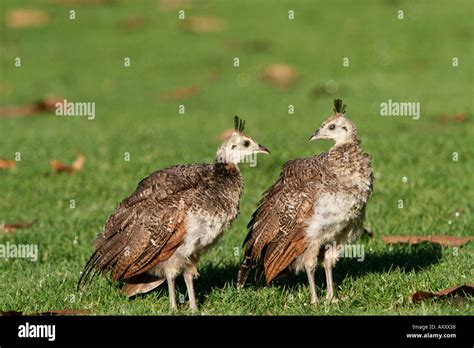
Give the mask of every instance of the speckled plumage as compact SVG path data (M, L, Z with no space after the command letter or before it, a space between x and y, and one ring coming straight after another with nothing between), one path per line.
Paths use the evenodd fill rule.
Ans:
M103 235L98 237L96 255L98 259L94 266L102 270L112 269L112 279L117 280L126 279L149 270L158 262L167 260L171 251L178 248L184 237L184 233L179 233L186 223L186 218L191 214L202 214L203 218L213 216L222 223L222 232L237 215L239 198L242 188L242 180L239 172L235 166L218 163L214 165L199 164L189 165L181 165L165 169L154 173L142 181L135 192L121 203L109 218L105 226Z
M269 153L266 149L242 133L244 123L236 121L236 130L219 148L215 164L194 164L180 165L157 171L141 181L134 193L122 201L107 221L103 233L96 238L96 249L86 266L79 282L80 288L96 275L111 272L112 280L121 280L126 283L122 291L128 296L149 291L167 280L170 292L171 308L176 309L174 294L174 277L183 272L190 297L191 308L195 308L194 293L192 279L198 275L197 263L201 254L219 238L238 214L240 197L243 187L243 183L237 163L243 156L254 152ZM243 153L235 153L240 148Z
M330 151L311 158L294 159L285 163L279 178L264 194L248 226L249 232L245 241L245 252L238 276L238 288L243 286L251 269L257 267L257 272L265 275L266 282L269 283L286 269L298 271L303 269L312 274L316 265L318 255L327 259L325 267L330 267L337 261L337 256L326 252L326 246L333 243L342 244L353 241L362 230L366 204L372 190L373 181L370 156L362 151L354 125L338 111L319 127L324 130L329 124L340 123L341 134Z

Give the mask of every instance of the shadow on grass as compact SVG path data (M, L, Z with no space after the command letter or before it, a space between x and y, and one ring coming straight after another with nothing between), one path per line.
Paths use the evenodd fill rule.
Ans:
M404 273L415 272L426 269L439 262L442 256L442 248L440 245L431 243L424 243L416 245L394 245L389 249L388 247L380 252L374 253L366 252L364 261L359 261L355 258L341 258L337 263L333 270L333 275L335 286L343 282L346 277L349 277L357 279L366 275L375 273L382 274L397 270ZM297 277L288 277L282 278L277 282L291 287L302 281L307 282L306 274L302 274ZM320 285L324 281L325 286L325 274L322 266L319 262L316 274L316 280Z
M224 264L209 264L199 269L200 276L194 282L195 291L198 303L203 303L206 296L217 289L222 289L226 284L230 284L230 286L235 286L238 269L238 265ZM184 301L187 303L188 299L187 291L184 280L181 274L176 278L175 286L177 301L180 302L184 302L180 295L185 295ZM148 293L135 295L129 298L130 300L147 297L152 292L156 292L156 296L168 296L167 282L165 282ZM118 292L123 287L123 283L114 283L115 287Z
M397 270L404 273L415 272L426 269L439 262L442 256L442 248L440 245L431 243L424 243L417 245L396 245L386 248L379 252L375 253L366 252L365 258L362 263L355 258L341 258L334 268L333 274L335 286L343 282L346 277L357 278L373 273L382 274ZM206 266L200 270L200 276L196 282L196 295L201 303L204 301L206 296L216 289L222 289L227 283L235 287L237 274L239 266L235 264L216 265L212 264ZM302 284L307 284L307 277L303 272L296 276L289 272L275 281L275 285L284 286L291 289ZM256 289L266 284L263 280L256 281L253 271L248 277L247 286ZM315 275L317 283L326 287L324 268L319 264Z
M200 276L195 282L196 295L200 303L204 302L206 296L212 292L217 289L223 289L226 285L234 287L236 286L237 273L239 268L239 264L211 264L207 265L199 270Z
M417 245L396 245L374 254L366 254L363 263L354 258L342 258L336 265L333 272L335 287L347 277L358 278L368 274L377 273L381 274L396 270L406 273L425 269L439 262L442 256L442 247L436 244L428 243L424 243ZM226 285L235 286L239 264L208 264L200 269L200 276L195 282L195 289L198 303L203 303L207 295L218 289L223 289ZM290 289L307 283L306 275L302 272L297 276L290 273L276 280L275 285L284 286ZM325 276L323 267L319 264L315 275L318 286L325 285ZM246 286L256 289L264 285L263 281L256 281L252 271ZM188 294L182 277L178 276L176 283L177 294ZM166 283L153 291L160 291L158 296L167 296ZM143 294L134 297L147 296Z
M431 243L424 243L417 245L396 245L380 253L366 255L364 262L359 262L354 259L343 258L337 264L339 276L348 273L355 277L359 277L369 273L385 273L398 268L405 273L422 270L426 269L439 262L442 257L442 248L440 245Z

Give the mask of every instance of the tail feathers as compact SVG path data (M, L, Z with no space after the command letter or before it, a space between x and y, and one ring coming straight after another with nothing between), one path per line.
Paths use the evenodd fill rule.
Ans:
M126 295L127 297L131 297L139 294L143 294L148 292L154 289L163 283L166 279L165 278L161 278L159 279L151 282L145 283L129 283L125 284L123 288L122 289L122 293Z
M81 291L88 286L92 282L96 275L100 273L100 269L97 269L97 265L100 259L100 255L98 249L91 257L88 261L77 284L77 291Z
M253 266L252 258L250 256L246 255L245 255L244 259L239 269L237 277L237 289L242 289L244 285Z

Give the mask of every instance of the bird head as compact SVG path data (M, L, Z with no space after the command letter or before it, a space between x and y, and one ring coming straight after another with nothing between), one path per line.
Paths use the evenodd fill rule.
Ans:
M345 107L347 106L342 104L342 100L338 99L334 99L334 114L324 121L314 133L310 137L309 141L321 139L327 139L334 140L336 145L352 142L356 137L356 129L354 125L350 120L345 117Z
M242 161L245 157L258 154L259 153L268 154L270 151L265 147L259 144L253 139L243 133L245 125L245 121L240 119L237 115L234 118L234 130L231 135L227 138L219 148L217 152L216 161L224 163L232 163L236 164Z

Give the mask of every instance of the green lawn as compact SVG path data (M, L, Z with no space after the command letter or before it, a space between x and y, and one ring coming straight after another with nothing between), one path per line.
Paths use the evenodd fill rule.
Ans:
M1 6L0 105L27 104L52 94L74 101L96 102L96 118L58 117L51 114L20 118L0 118L0 158L13 160L16 152L22 153L16 169L0 171L0 224L38 219L33 227L0 236L0 244L39 244L38 262L21 259L0 259L0 309L33 312L67 308L87 309L96 314L170 314L166 286L132 300L122 297L117 286L100 277L82 296L75 289L80 273L92 251L91 243L117 204L135 189L137 183L151 172L178 163L211 162L219 144L217 135L231 126L234 113L247 120L247 133L272 151L271 155L258 157L258 166L240 165L245 184L240 215L218 244L201 259L196 289L202 314L284 315L427 314L474 314L471 299L457 305L446 301L429 301L414 305L410 296L417 290L436 291L473 281L473 243L455 250L433 244L386 246L382 236L445 234L455 236L472 236L474 223L474 134L473 117L474 67L473 23L474 5L471 1L351 1L197 1L185 14L219 16L226 24L221 32L196 34L182 30L177 10L160 11L155 1L117 1L96 5L66 5L58 1L3 0ZM331 147L327 142L308 143L308 137L332 111L332 99L341 97L347 105L347 114L355 122L365 150L372 155L376 180L366 219L374 232L374 238L359 240L365 247L365 260L344 259L334 268L336 293L342 302L311 308L306 275L291 276L264 287L251 282L241 291L236 290L235 281L248 221L262 192L273 183L285 161L297 157L312 156ZM5 26L5 13L14 8L31 8L47 10L51 19L49 25L37 28L12 29ZM274 63L291 64L300 74L294 86L282 91L258 78L262 67ZM379 104L387 100L421 102L421 118L379 116ZM72 163L78 149L87 157L83 170L73 175L53 175L47 161L53 158ZM199 94L180 100L165 100L159 97L165 90L196 85ZM143 26L134 31L124 30L122 22L136 16L143 18ZM439 121L439 114L451 115L457 112L467 113L465 122ZM316 277L319 298L325 295L324 271L319 267ZM340 88L335 94L319 93L328 80L335 80ZM184 281L178 280L178 292L186 296ZM69 9L76 9L76 20L69 20ZM21 57L22 67L14 67L14 57ZM185 104L186 114L178 114L178 105ZM179 313L188 314L186 298ZM295 20L288 20L288 10L295 10ZM124 67L124 57L131 57L131 67ZM240 67L233 67L233 57L240 57ZM295 105L295 114L287 114L289 104ZM399 9L404 10L404 20L396 19ZM351 61L347 68L341 64L345 56ZM453 56L459 59L459 67L452 67ZM130 152L131 161L123 161L125 152ZM453 152L458 152L459 161L452 161ZM74 209L69 208L72 198L77 203ZM400 198L404 203L403 210L397 207Z

